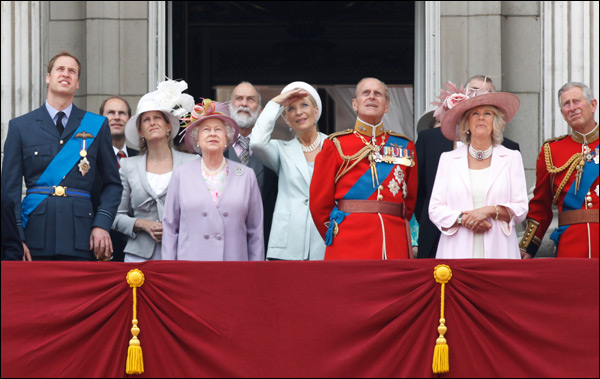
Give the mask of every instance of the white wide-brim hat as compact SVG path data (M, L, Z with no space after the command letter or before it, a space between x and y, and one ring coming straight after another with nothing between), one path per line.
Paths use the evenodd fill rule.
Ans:
M139 141L140 136L137 129L137 119L144 113L150 111L159 111L163 113L168 123L170 123L172 129L170 138L174 138L178 133L180 125L179 119L170 112L170 109L165 108L158 103L154 98L154 96L157 91L149 92L141 98L138 103L135 115L129 119L125 127L125 134L127 146L137 150L140 150Z
M520 106L520 99L515 95L511 93L501 92L493 92L472 97L462 101L449 110L441 121L441 128L442 132L446 138L452 141L458 141L458 135L457 130L459 121L464 114L471 109L484 105L494 106L501 110L504 114L504 119L507 125L516 114Z
M322 102L320 97L318 93L314 87L309 84L305 82L300 81L296 81L287 85L281 92L281 94L291 91L295 89L302 89L308 92L312 96L316 103L318 108L318 115L316 121L320 119L322 112Z

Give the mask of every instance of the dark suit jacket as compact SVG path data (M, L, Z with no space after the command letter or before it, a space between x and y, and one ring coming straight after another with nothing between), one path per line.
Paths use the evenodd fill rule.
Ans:
M22 260L24 254L22 242L17 227L14 202L2 192L1 197L1 260Z
M90 233L93 227L101 227L109 232L120 201L122 187L113 150L108 120L104 117L104 122L87 151L87 159L90 163L90 168L86 175L82 175L76 163L58 184L67 188L83 190L91 193L96 175L103 177L104 181L98 200L98 211L94 213L91 198L47 196L30 214L27 226L24 230L21 224L21 182L24 177L27 188L33 187L47 167L64 145L60 141L66 144L80 124L86 112L74 106L64 131L60 136L44 104L38 109L10 121L5 147L5 154L2 173L2 190L16 203L15 210L20 235L30 250L32 257L46 257L56 255L74 256L85 259L95 259L89 248Z
M441 232L430 220L428 211L430 199L436 175L439 161L441 154L453 149L454 143L444 137L439 127L421 131L416 142L416 148L418 167L418 186L417 201L415 209L415 216L419 224L419 235L418 258L435 258ZM513 150L519 150L519 144L505 137L502 145Z
M124 262L124 249L126 245L128 238L127 236L113 229L110 230L110 235L113 247L113 257L112 261L119 262ZM97 175L95 181L92 192L95 196L92 196L93 202L93 208L95 212L98 206L99 194L103 186L103 181L101 176ZM138 155L139 151L128 147L127 149L128 157L133 157ZM115 157L116 160L116 154Z
M264 235L265 251L267 250L273 216L278 190L278 177L276 173L262 164L255 154L252 154L248 163L248 167L251 167L254 171L256 175L257 181L261 194L263 204L264 216ZM239 158L236 153L233 147L224 152L225 157L236 162L240 162Z

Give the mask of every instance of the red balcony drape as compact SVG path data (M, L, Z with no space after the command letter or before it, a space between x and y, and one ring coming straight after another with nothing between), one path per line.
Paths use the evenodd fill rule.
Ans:
M137 309L145 371L140 377L434 377L431 367L440 310L440 285L432 278L435 265L449 264L453 275L446 287L445 311L451 371L441 377L599 377L599 260L557 259L538 259L525 261L493 260L449 260L305 262L179 262L156 261L139 264L92 262L1 262L1 377L125 377L125 365L132 318L132 291L124 280L129 269L138 268L145 274L145 284L139 289Z

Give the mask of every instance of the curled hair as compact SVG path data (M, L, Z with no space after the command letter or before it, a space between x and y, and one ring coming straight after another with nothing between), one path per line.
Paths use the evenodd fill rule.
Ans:
M200 123L191 129L186 132L191 133L191 139L196 142L193 147L194 148L194 152L198 154L202 154L202 151L198 143L197 144L199 133L200 127L205 120ZM221 122L222 122L225 127L227 139L227 146L233 144L235 135L234 130L221 119L217 118Z
M504 138L503 133L506 125L505 116L501 110L494 106L486 105L485 107L490 110L491 110L494 116L493 122L492 139L492 145L495 146L501 144ZM461 141L466 144L470 144L471 140L471 134L466 132L470 130L468 121L469 117L475 108L472 108L464 113L459 122L458 130L458 134Z
M148 151L148 147L146 142L144 138L139 133L141 130L141 125L142 115L148 112L144 112L137 117L136 122L136 128L138 132L139 136L139 154L142 155ZM171 126L171 129L168 137L167 138L168 143L170 148L173 148L174 131L169 119L165 113L161 111L156 111L161 113L163 118L167 124Z

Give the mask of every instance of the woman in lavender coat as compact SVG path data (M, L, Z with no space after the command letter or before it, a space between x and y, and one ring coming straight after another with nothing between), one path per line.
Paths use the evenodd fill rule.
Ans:
M230 147L238 136L238 126L229 116L227 105L206 99L192 110L191 119L185 135L185 143L190 149L202 154L202 158L185 164L174 170L165 203L163 221L163 260L224 261L250 261L264 260L263 213L262 202L254 171L250 168L224 158L223 152Z

